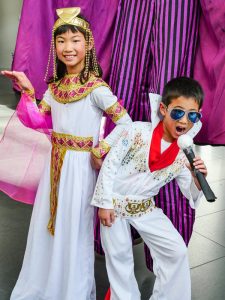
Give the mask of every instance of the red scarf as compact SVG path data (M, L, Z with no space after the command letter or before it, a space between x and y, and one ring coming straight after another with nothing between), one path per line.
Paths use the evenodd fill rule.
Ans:
M161 121L154 130L153 132L150 149L149 158L149 167L151 172L162 169L172 164L174 161L179 151L179 148L177 144L177 140L175 140L162 154L161 151L161 142L163 135L164 131L163 130L163 124Z

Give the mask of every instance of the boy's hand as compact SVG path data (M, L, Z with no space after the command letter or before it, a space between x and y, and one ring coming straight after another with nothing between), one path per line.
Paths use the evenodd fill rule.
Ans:
M99 170L101 168L103 161L101 158L97 158L92 152L91 155L91 165L93 169Z
M22 91L32 91L34 90L32 85L28 78L27 77L24 73L24 72L13 71L9 71L5 70L6 71L2 71L1 74L10 79L14 80L21 90Z
M193 164L196 170L199 170L206 178L207 174L207 169L205 165L203 160L198 156L197 156L192 160L194 161ZM195 174L190 165L189 163L187 166L188 168L191 172L194 179L195 183L199 190L201 190L201 188L199 184Z
M114 222L115 218L115 216L114 209L107 209L99 208L98 213L98 215L102 224L102 225L106 226L111 227Z

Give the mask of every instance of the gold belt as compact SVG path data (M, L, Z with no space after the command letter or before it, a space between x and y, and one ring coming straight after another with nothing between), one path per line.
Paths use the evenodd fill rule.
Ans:
M55 223L57 207L58 197L58 185L60 178L61 170L63 163L64 158L67 150L82 151L90 152L92 150L93 142L93 137L79 137L60 133L52 132L51 143L52 141L51 162L51 180L50 203L50 219L48 225L48 229L51 234L54 235Z
M121 199L113 198L113 201L115 213L117 216L124 217L138 217L142 216L142 215L152 211L153 208L155 207L154 202L151 198L140 200L135 200L127 197L123 199Z

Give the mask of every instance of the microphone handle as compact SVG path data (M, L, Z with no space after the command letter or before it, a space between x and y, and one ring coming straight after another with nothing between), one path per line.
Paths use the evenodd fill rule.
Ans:
M208 183L205 177L199 170L195 169L194 165L193 164L193 160L195 157L195 155L191 147L187 147L189 148L183 149L183 150L194 172L196 176L202 190L205 197L208 202L214 202L217 197L215 196Z
M202 190L205 197L208 202L214 202L217 197L215 196L208 183L206 180L205 176L198 170L197 171L194 167L194 171L200 185Z

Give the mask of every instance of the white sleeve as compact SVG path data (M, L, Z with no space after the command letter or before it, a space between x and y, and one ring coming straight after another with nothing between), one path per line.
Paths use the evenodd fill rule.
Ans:
M118 99L112 92L109 87L103 86L102 86L93 90L91 99L92 103L106 113L112 120L115 124L121 124L130 123L131 119L126 110L118 101Z
M47 89L43 96L43 99L50 107L51 105L52 96L51 93L49 89Z
M132 144L132 126L130 126L129 129L127 128L122 131L119 138L112 147L105 159L101 168L100 171L94 193L91 204L95 206L107 209L113 209L114 207L112 198L114 181L118 171L124 158L128 152Z
M100 86L92 91L91 96L91 100L93 104L94 105L99 108L103 111L105 111L109 108L114 104L116 103L118 99L117 98L112 92L109 87L105 86Z
M112 132L94 148L92 152L95 156L99 158L103 156L108 152L110 148L115 142L122 132L126 126L133 122L131 119L125 108L117 101L117 97L113 94L109 88L105 86L100 87L95 89L92 93L91 102L96 106L105 112L112 120L116 125Z
M202 195L203 197L203 192L198 189L189 170L185 165L183 169L182 167L182 170L176 178L176 180L182 193L189 201L192 208L195 209L199 206Z

